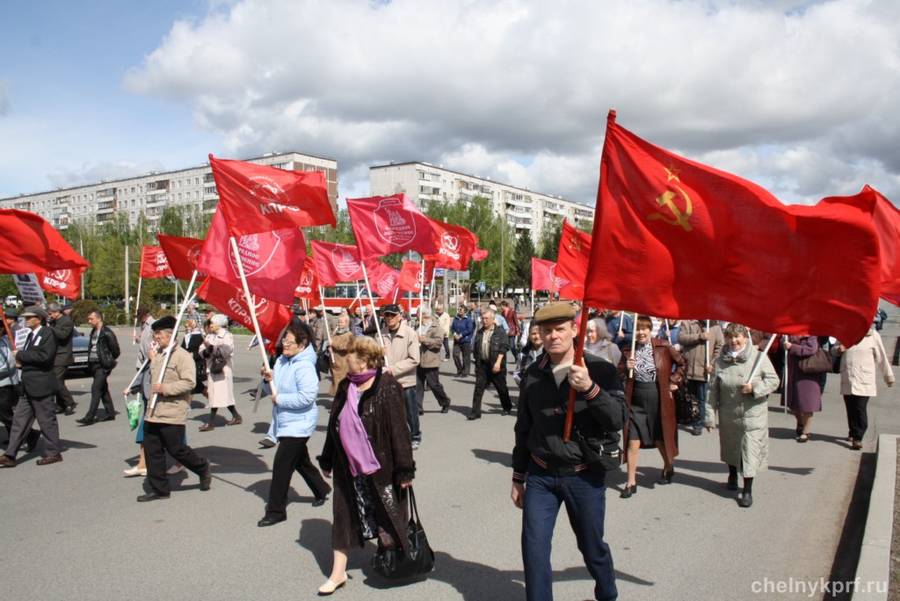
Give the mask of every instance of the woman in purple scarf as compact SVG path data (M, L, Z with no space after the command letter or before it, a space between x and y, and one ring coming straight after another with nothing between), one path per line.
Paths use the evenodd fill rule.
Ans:
M382 548L408 548L406 535L408 520L405 489L411 485L415 470L402 388L392 375L382 372L383 350L371 337L357 337L351 342L347 358L349 373L339 385L334 399L323 451L319 459L320 466L326 477L334 476L332 545L334 557L331 575L319 589L319 595L329 595L346 583L347 554L352 545L363 546L366 540L376 539Z

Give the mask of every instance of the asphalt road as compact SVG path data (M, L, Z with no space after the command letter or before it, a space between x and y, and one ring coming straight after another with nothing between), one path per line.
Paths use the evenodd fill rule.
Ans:
M81 428L75 422L89 402L89 379L69 381L80 407L76 416L62 417L60 427L66 448L64 463L43 467L34 465L39 454L20 455L20 467L0 471L0 526L5 544L2 580L6 598L21 600L118 600L129 596L217 601L255 599L274 601L312 598L330 570L330 503L315 509L303 481L296 476L286 523L262 529L255 525L263 513L274 451L256 448L268 425L270 405L264 400L255 414L250 399L259 354L246 350L247 337L238 337L235 387L245 424L198 433L205 412L198 401L188 423L188 443L213 462L213 490L201 493L192 474L178 476L170 501L136 504L143 480L122 478L122 471L135 461L137 449L125 418ZM741 510L724 486L727 470L718 458L718 436L680 434L680 451L673 486L653 486L662 466L658 453L641 452L638 495L626 501L618 497L625 473L608 476L606 537L613 551L621 599L753 599L776 596L755 593L764 582L817 580L829 575L861 456L843 441L847 428L836 375L829 375L823 412L815 417L812 440L803 446L793 441L794 420L770 400L770 469L755 480L753 508ZM337 599L448 600L524 600L524 587L519 547L520 513L509 501L513 417L502 417L495 394L486 394L486 417L473 423L465 420L474 382L451 378L452 362L443 363L442 380L453 400L453 411L443 416L429 392L415 483L423 522L437 555L435 571L428 579L396 587L381 580L367 568L372 547L353 552L350 561L351 580ZM552 547L556 599L591 598L592 585L562 511ZM867 442L869 450L878 432L900 432L896 389L886 390L870 405L872 421ZM133 374L135 347L125 344L111 387L120 391ZM319 433L309 443L315 453L321 448L327 409L321 409ZM892 352L898 330L896 313L885 332L888 350ZM777 594L777 598L811 598L807 593ZM127 330L118 330L121 341L127 341Z

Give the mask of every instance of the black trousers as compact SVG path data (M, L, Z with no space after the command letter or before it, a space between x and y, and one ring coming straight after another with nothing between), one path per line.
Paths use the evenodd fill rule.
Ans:
M331 487L327 484L319 471L311 462L307 444L310 437L279 437L278 444L273 464L272 479L270 485L268 502L266 506L266 516L281 518L286 516L287 499L292 475L295 470L299 473L312 491L315 498L324 499L331 491Z
M900 365L900 336L898 336L895 343L894 353L893 354L892 365L896 366Z
M455 342L453 349L453 358L458 374L468 377L470 373L471 357L471 343L465 343Z
M105 370L99 363L92 363L90 366L91 374L93 379L91 389L91 402L85 417L90 418L95 418L101 399L108 415L115 415L115 410L109 389L108 381L108 377L112 370Z
M14 411L14 409L19 399L16 387L11 385L0 387L0 422L4 425L7 430L7 434L11 433Z
M30 438L34 436L32 429L33 422L37 421L45 440L45 457L53 456L61 453L62 448L60 441L58 423L54 410L55 404L55 397L51 395L44 397L25 397L19 400L15 407L13 421L5 454L14 459L20 446Z
M144 450L147 467L147 479L153 491L161 495L170 495L170 487L166 471L166 460L165 456L167 452L179 463L199 476L209 471L209 462L200 456L185 443L185 426L181 424L166 424L144 421Z
M420 366L417 369L416 396L417 404L419 411L423 411L423 405L426 383L433 393L441 408L449 407L451 402L449 397L446 393L439 379L439 368L424 368Z
M477 416L481 414L482 397L486 388L489 383L493 384L499 396L502 407L504 411L512 411L512 405L507 386L506 377L506 370L502 369L498 374L493 372L493 363L480 361L476 363L475 372L476 379L472 407L472 414Z
M444 337L443 342L443 346L445 353L445 358L449 358L451 357L451 353L449 345L449 339L448 337Z
M74 400L71 393L67 388L65 382L65 373L68 366L62 365L53 367L58 384L58 390L56 396L56 404L60 409L64 409L74 406Z
M843 395L846 410L850 437L857 441L861 441L865 434L868 426L867 411L867 405L869 397L850 395Z

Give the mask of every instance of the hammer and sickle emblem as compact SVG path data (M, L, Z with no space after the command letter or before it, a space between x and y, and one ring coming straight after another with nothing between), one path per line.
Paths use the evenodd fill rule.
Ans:
M661 220L668 224L681 227L687 232L692 231L692 226L689 221L693 211L692 201L686 191L680 186L673 184L673 187L678 191L677 193L671 190L665 190L656 200L659 206L668 208L671 213L672 217L669 217L661 213L653 213L648 216L648 220ZM667 181L679 181L677 175L674 170L666 169L667 175ZM675 201L679 195L685 200L685 208L683 213Z

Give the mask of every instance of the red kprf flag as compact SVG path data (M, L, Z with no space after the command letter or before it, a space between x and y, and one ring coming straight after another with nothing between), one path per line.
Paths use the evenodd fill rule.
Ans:
M252 332L254 328L251 315L242 290L210 276L200 286L197 295ZM276 340L282 329L291 321L292 313L288 307L276 302L257 296L252 296L261 333L263 337L272 341Z
M173 272L170 268L167 258L165 254L160 246L144 246L141 253L140 272L140 278L147 279L163 278L173 276Z
M91 265L73 249L50 223L34 213L12 209L0 209L0 246L3 250L0 254L0 273L12 274L33 272L38 273L60 269L86 269Z
M298 285L295 291L296 298L306 299L315 304L318 304L322 301L319 293L319 287L313 260L307 257L303 267Z
M185 237L180 237L157 234L157 238L166 257L172 273L175 277L181 280L190 280L197 267L204 240Z
M367 264L366 268L372 294L381 297L393 297L394 293L399 287L401 275L399 271L379 261L373 263Z
M243 268L251 293L287 305L293 303L294 293L299 281L306 255L305 241L301 229L294 227L279 230L238 236L236 240L240 253ZM198 260L198 270L242 290L239 270L223 215L218 210L214 216Z
M334 212L328 198L326 178L322 171L304 172L291 171L242 161L218 159L208 155L219 197L219 205L232 234L243 235L282 229L321 225L336 225Z
M464 227L433 220L431 220L434 242L438 249L436 253L426 256L427 259L434 260L436 265L455 270L463 270L467 269L473 254L477 250L478 238L471 231Z
M601 173L585 304L594 307L617 307L661 317L734 321L763 331L797 335L832 335L852 345L868 331L876 310L880 282L878 240L872 221L871 209L837 203L812 206L784 205L759 185L679 156L643 140L615 123L615 112L610 112L601 164Z
M351 223L360 253L360 257L364 260L376 259L390 254L414 250L423 255L433 254L437 251L432 235L431 220L419 211L412 202L405 198L402 193L393 196L347 199L347 205Z
M399 288L401 292L411 292L417 294L421 293L423 284L422 264L419 262L404 260L401 267L399 281Z
M554 293L558 292L559 287L556 275L556 263L551 261L537 258L532 258L531 263L531 289L548 291Z
M573 300L581 300L584 296L584 284L588 271L588 264L592 246L591 235L576 228L564 219L559 245L555 274L559 278L558 285L558 293L560 297Z
M362 263L356 246L316 241L312 241L311 245L314 262L319 281L322 286L333 286L338 283L345 282L354 282L363 279Z
M900 211L884 196L870 185L865 185L862 191L858 195L843 197L831 197L823 199L822 203L841 203L853 205L865 208L874 204L874 211L873 215L875 228L879 238L880 260L880 275L881 281L880 296L895 304L900 306Z
M80 294L81 288L81 279L82 269L63 269L40 273L36 273L42 289L44 290L72 300L77 299Z

